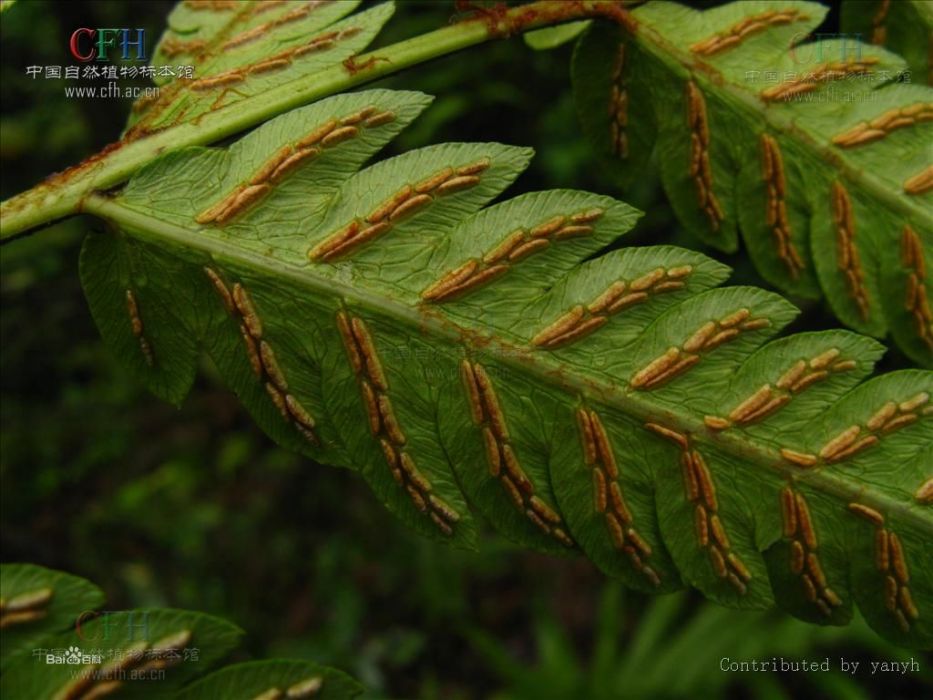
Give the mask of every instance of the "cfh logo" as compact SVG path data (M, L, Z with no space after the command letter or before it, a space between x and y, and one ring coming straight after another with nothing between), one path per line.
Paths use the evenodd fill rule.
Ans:
M819 33L812 35L802 33L794 36L789 47L789 53L795 64L821 63L828 60L837 60L845 62L850 59L861 60L862 56L862 35L858 33L853 34L835 33ZM813 41L805 41L812 36Z
M78 665L99 664L103 661L101 655L97 654L85 654L78 646L71 646L59 653L52 653L46 654L45 662L49 665Z
M122 28L79 28L72 33L69 44L70 51L74 58L82 62L99 61L111 61L111 54L119 48L122 60L146 61L145 40L145 30L141 28L134 29ZM135 57L131 57L131 47L135 49Z
M131 611L117 613L88 611L80 614L76 620L75 627L76 636L84 642L94 642L111 639L115 635L121 635L125 641L131 642L140 639L149 641L149 622L148 611ZM87 625L92 621L97 621L97 625Z

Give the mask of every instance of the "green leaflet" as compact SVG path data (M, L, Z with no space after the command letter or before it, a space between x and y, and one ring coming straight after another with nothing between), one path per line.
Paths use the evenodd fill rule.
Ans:
M702 12L665 2L651 2L632 11L638 27L633 37L614 27L593 25L577 44L573 63L574 87L584 130L602 152L609 154L622 184L630 182L654 154L665 190L682 224L708 245L734 252L740 231L750 255L763 276L784 291L809 298L824 293L837 316L850 327L879 338L890 332L903 351L924 366L933 366L933 282L928 272L933 248L931 88L917 84L891 84L906 66L903 60L879 48L845 37L800 43L821 22L827 8L815 3L773 0L735 3Z
M894 47L905 59L911 71L913 81L933 85L933 69L929 49L933 36L933 7L923 0L902 0L896 3L889 0L846 0L841 7L841 28L847 33L861 36L864 41L878 45Z
M363 693L363 688L358 682L338 670L305 661L276 659L268 661L255 661L228 666L192 684L177 695L180 700L207 700L236 697L252 698L267 697L312 697L316 700L347 700ZM278 689L282 695L273 695L273 689Z
M575 45L571 67L574 98L582 129L589 140L594 144L603 169L614 176L622 187L629 187L644 168L626 167L632 163L646 164L650 162L656 135L654 111L648 99L637 100L628 98L632 77L640 72L639 63L643 60L643 56L622 43L624 34L621 28L607 23L594 23Z
M131 317L112 302L126 285L141 290L136 309L153 352L153 372L188 377L195 360L170 348L195 343L205 349L256 420L273 438L322 462L358 470L386 506L418 532L463 546L476 546L475 509L512 540L551 553L583 553L607 572L644 591L665 591L688 583L724 604L741 608L782 607L805 619L842 624L856 602L879 632L905 646L931 647L933 583L924 547L933 530L928 496L933 378L926 370L892 373L859 385L882 351L876 342L843 330L796 335L768 342L797 312L776 294L749 287L719 288L729 269L695 252L663 245L592 256L632 227L639 212L610 198L569 190L532 193L483 208L527 166L529 150L490 143L435 145L352 172L428 102L423 95L373 90L333 97L271 121L226 149L181 149L144 168L117 197L92 196L86 208L119 226L121 233L91 236L81 262L85 289L112 289L88 297L106 338L127 353L142 353ZM166 314L148 311L156 280L176 280L184 302L162 301Z
M91 236L86 239L81 252L80 265L82 284L96 324L116 356L128 365L148 389L161 398L178 406L187 394L194 379L199 351L197 329L205 327L200 319L210 313L209 308L196 294L197 288L186 267L175 258L157 250L140 247L120 233L109 236ZM163 334L157 331L162 327L186 328L188 333ZM173 363L155 362L156 358L172 357Z
M251 98L260 99L267 91L351 58L369 43L391 16L394 8L391 1L344 19L358 5L357 1L320 3L266 3L260 2L200 3L196 1L178 3L169 18L169 27L157 46L152 63L154 67L179 63L195 66L192 78L180 78L164 84L157 99L148 101L141 99L134 104L128 137L194 120L211 111Z
M186 61L195 61L200 68L224 58L216 55L218 47L231 41L234 48L262 45L289 40L296 36L321 29L354 11L359 6L359 1L349 0L341 3L322 3L315 7L303 7L296 3L283 3L241 2L217 3L181 2L177 4L167 18L167 28L155 49L151 65L156 66L170 65L182 58ZM236 60L225 59L224 64L228 67L237 65Z
M575 38L592 23L587 20L546 28L529 32L523 35L524 40L528 46L536 50L546 50L555 48Z
M16 654L28 655L42 638L72 625L81 614L99 607L103 601L103 594L98 588L83 579L39 566L26 564L5 564L0 567L0 628L2 632L2 649L0 657L4 670Z

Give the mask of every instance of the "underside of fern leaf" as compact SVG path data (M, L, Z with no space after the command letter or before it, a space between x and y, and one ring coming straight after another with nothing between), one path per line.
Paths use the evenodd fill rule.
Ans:
M696 252L664 245L596 254L633 226L640 213L608 197L568 190L531 193L487 207L529 163L530 150L491 143L448 143L412 151L356 171L425 107L430 99L420 93L374 90L335 96L276 118L226 148L188 148L167 154L139 172L120 194L89 196L84 209L110 222L109 231L88 236L81 258L81 275L91 309L105 339L156 394L179 403L191 385L198 355L204 349L262 428L279 443L326 463L358 470L389 510L424 535L471 548L477 542L476 512L512 540L547 553L588 556L599 568L641 590L663 592L691 584L722 604L743 608L780 607L813 622L845 624L857 604L878 632L910 647L933 646L933 579L928 544L933 533L933 375L914 369L865 380L882 350L876 342L845 330L800 334L766 342L797 314L793 306L773 293L750 287L719 288L729 269Z
M149 101L142 99L135 103L127 136L132 139L158 129L194 121L206 114L245 100L263 100L265 93L332 65L347 61L370 42L392 14L393 5L389 2L352 15L360 0L346 0L339 2L274 3L253 2L210 3L180 2L169 16L168 29L157 45L153 67L174 63L183 58L194 67L198 78L191 80L171 80L163 85L157 99Z
M903 82L904 60L878 46L861 44L850 36L802 42L821 22L828 8L813 2L767 1L736 2L703 12L656 0L632 11L634 31L595 23L576 46L573 73L580 114L586 131L610 158L623 183L643 172L645 163L654 153L669 200L683 225L707 244L724 251L735 251L740 230L750 255L763 276L784 291L804 297L825 296L837 316L849 327L880 338L890 332L903 351L922 365L933 366L933 278L928 271L933 260L933 92L921 74L913 84Z

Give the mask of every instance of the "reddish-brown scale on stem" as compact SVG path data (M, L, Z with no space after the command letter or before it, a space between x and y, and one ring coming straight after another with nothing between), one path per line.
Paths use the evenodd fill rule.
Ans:
M351 56L341 62L349 75L354 76L362 71L371 69L379 62L390 62L389 58L377 56L373 56L366 60L361 62L357 62L357 56Z
M634 33L637 27L636 21L621 3L609 2L592 3L581 0L566 0L544 4L536 3L532 6L521 7L511 10L502 2L489 6L483 6L469 0L457 0L455 6L458 12L467 13L464 17L453 20L457 23L479 22L485 26L490 37L497 38L505 38L510 37L534 27L558 23L586 16L603 18L621 24L628 31Z

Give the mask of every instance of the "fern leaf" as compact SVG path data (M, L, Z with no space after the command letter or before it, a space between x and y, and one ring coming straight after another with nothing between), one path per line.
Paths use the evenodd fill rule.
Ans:
M816 3L768 0L764 2L737 2L702 12L666 2L652 2L633 10L636 32L626 36L621 28L593 25L576 47L573 71L580 115L586 130L603 152L612 153L623 183L640 173L653 152L657 158L662 182L679 220L704 242L726 252L736 250L740 230L751 257L763 276L781 289L807 298L825 294L836 315L848 326L879 338L890 332L900 347L919 363L933 367L933 279L927 273L933 248L933 192L930 113L932 88L915 84L889 84L906 67L903 60L883 49L844 38L803 44L799 41L820 23L827 9Z
M25 564L5 564L0 567L0 645L0 662L5 671L9 661L17 654L30 652L43 637L69 627L84 612L99 607L103 601L103 595L99 588L81 578L35 565Z
M348 700L363 693L363 686L349 676L335 669L305 661L277 659L235 664L213 673L182 690L177 696L178 700L211 700L215 698L247 697L252 698L313 698L323 700Z
M193 121L211 111L249 99L260 99L270 90L349 59L369 43L391 16L394 6L386 3L344 19L359 3L351 2L264 5L260 3L179 3L169 18L169 28L157 46L153 62L156 67L167 61L176 61L179 55L191 56L196 75L193 79L177 79L163 86L155 101L139 100L134 105L134 115L128 137L133 138L150 131Z
M144 609L105 614L90 620L81 620L80 631L72 630L42 641L45 651L61 659L42 666L43 672L38 674L33 663L11 664L0 678L0 690L6 698L50 698L101 697L119 690L143 694L147 692L160 697L170 696L182 685L225 656L239 641L242 631L227 621L206 614L170 609ZM158 683L151 683L153 671L165 673Z
M276 156L286 142L296 144L313 129L308 124L323 125L335 118L345 119L372 109L372 116L392 114L392 120L375 126L357 125L355 138L312 147L319 151L313 159L315 177L310 180L300 156L287 167L299 166L285 178L280 175L266 207L255 208L225 223L225 230L238 237L242 245L260 253L277 246L275 235L259 238L257 229L277 228L285 242L310 233L339 184L425 108L430 100L420 93L371 91L362 95L346 94L292 112L275 121L275 130L260 129L243 138L228 150L202 149L166 156L132 182L125 194L129 201L146 200L149 187L160 188L161 215L176 225L184 225L221 201L242 182L248 186L249 179L262 162ZM82 282L100 331L121 358L125 358L154 394L178 404L186 395L194 377L198 342L204 331L203 318L210 317L213 306L197 294L204 274L168 260L154 247L129 246L124 236L88 237L81 258ZM139 336L127 335L124 321L129 303L136 303L142 326ZM172 272L156 278L146 278L147 264ZM300 146L293 155L305 152ZM283 253L289 248L282 242Z
M729 607L758 608L778 604L804 619L842 625L856 603L880 633L906 645L930 647L933 590L926 544L933 532L930 498L933 374L918 370L888 374L861 384L881 352L876 342L847 331L802 334L768 342L797 312L777 294L749 287L719 288L729 269L696 252L665 246L596 253L632 227L640 213L611 198L570 190L533 193L485 207L523 170L531 151L492 143L435 145L354 170L428 102L424 95L376 90L333 97L272 120L227 148L178 150L145 167L117 196L93 195L84 206L119 229L90 236L82 256L82 279L102 334L154 390L178 402L194 371L193 345L204 349L261 427L282 444L322 462L358 470L387 508L422 534L464 546L475 546L477 526L471 507L517 543L555 554L585 554L605 571L644 591L667 591L688 583Z
M308 33L321 30L354 11L359 5L358 0L336 3L280 3L244 2L194 2L179 2L168 16L166 30L156 46L151 63L155 67L174 64L180 59L194 61L193 65L200 69L215 61L221 51L264 45L267 50L272 42L288 41ZM228 67L236 66L237 61L226 59ZM161 78L163 85L172 79Z

